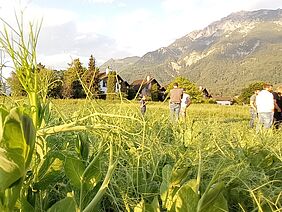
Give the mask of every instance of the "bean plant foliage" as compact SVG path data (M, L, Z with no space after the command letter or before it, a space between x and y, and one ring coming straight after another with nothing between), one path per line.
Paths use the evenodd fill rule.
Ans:
M104 116L111 120L111 115L96 112L92 110L74 118L57 123L51 121L52 112L50 102L46 97L49 83L41 83L38 79L38 70L36 58L36 49L41 23L29 23L28 27L29 31L25 32L25 24L22 16L16 16L17 29L13 28L9 23L1 19L4 26L0 38L0 43L9 55L14 65L14 72L27 94L28 102L21 105L17 103L13 104L9 107L3 105L0 109L1 120L0 155L1 159L0 172L0 211L11 211L18 209L25 211L61 211L67 208L71 211L93 211L98 205L108 186L116 164L113 152L117 150L112 138L103 143L97 142L92 145L89 136L96 133L100 134L104 130L112 129L106 132L110 135L117 129L119 125L103 124L96 122ZM131 117L115 115L115 119L127 119ZM60 138L67 139L63 142Z
M27 99L15 100L4 97L0 110L0 211L114 211L155 212L166 211L191 212L246 211L281 211L282 170L281 145L282 130L256 132L248 128L248 108L244 106L222 106L191 103L187 112L187 118L171 124L167 102L159 103L148 102L146 115L141 115L138 102L123 99L114 101L90 99L60 100L51 100L45 97L48 83L41 84L37 79L36 45L41 25L29 24L29 33L25 33L22 17L17 17L18 31L3 20L4 28L0 38L1 45L5 48L14 62L15 72L27 94ZM187 87L196 92L196 88L188 83ZM22 37L27 34L27 38Z

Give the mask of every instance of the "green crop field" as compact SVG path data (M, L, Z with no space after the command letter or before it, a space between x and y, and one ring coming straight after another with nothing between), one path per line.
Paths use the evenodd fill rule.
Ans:
M261 131L257 133L248 127L249 115L247 106L221 106L209 104L192 104L188 110L188 115L186 119L174 124L170 123L168 103L148 103L147 111L144 118L140 114L138 102L118 101L112 103L102 100L52 100L50 106L49 116L45 119L45 126L37 130L38 144L36 151L38 155L31 162L31 168L27 173L23 187L21 198L17 200L15 208L28 209L46 211L53 211L56 206L62 208L70 207L69 210L94 211L235 211L281 211L282 193L282 167L281 142L282 130ZM9 106L24 105L24 101L18 100ZM95 198L95 208L87 209Z
M47 98L49 89L54 83L45 72L40 73L36 58L36 46L41 25L30 23L27 32L24 28L22 17L17 17L18 29L14 29L3 20L4 30L0 35L0 44L10 56L21 93L26 94L26 98L1 97L0 116L0 211L7 212L15 211L32 212L94 212L98 211L107 212L123 211L146 212L206 212L235 211L256 212L273 211L277 212L282 210L282 159L281 142L282 130L257 131L248 128L248 106L220 106L209 104L193 104L189 107L187 119L174 123L170 123L168 104L148 102L148 110L144 117L141 115L138 101L118 100L108 101L92 99L93 93L76 72L75 85L80 84L87 98L83 100L54 100Z

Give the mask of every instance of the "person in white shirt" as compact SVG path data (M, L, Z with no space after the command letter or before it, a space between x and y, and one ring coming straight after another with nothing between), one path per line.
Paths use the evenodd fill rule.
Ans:
M181 101L181 106L180 113L181 115L185 120L186 116L186 110L191 103L191 99L189 95L185 89L184 88L183 95Z
M271 85L266 83L266 84L263 85L263 90L259 92L257 96L256 97L256 104L258 116L258 121L257 130L262 126L266 129L267 129L271 128L273 123L274 105L274 98L272 92L271 94L272 88L272 86Z

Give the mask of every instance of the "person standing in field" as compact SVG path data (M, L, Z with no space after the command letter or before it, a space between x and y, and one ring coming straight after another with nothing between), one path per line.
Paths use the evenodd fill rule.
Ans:
M265 129L267 129L271 128L273 123L274 107L274 98L272 92L271 94L272 88L273 87L269 84L265 83L263 86L263 90L259 92L257 96L256 97L256 104L258 115L258 120L257 131L259 130L262 125Z
M277 130L278 129L282 122L282 85L277 87L276 92L273 92L274 100L274 126Z
M256 89L254 92L254 93L250 98L250 121L249 125L250 123L250 128L254 128L255 119L257 118L257 114L256 101L256 97L260 91L261 90Z
M140 101L140 107L141 113L144 117L146 110L146 96L145 95L143 96L142 97Z
M169 104L170 112L170 117L172 122L178 121L179 117L180 109L181 100L183 95L183 89L179 88L178 87L178 83L174 83L173 85L173 89L171 89L169 94L170 98Z
M187 92L186 89L183 89L183 95L181 101L181 106L180 113L181 115L184 119L185 121L186 117L186 111L189 106L191 103L191 98Z

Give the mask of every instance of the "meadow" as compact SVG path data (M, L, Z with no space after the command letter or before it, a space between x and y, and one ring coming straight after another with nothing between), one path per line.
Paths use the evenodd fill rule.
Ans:
M37 137L45 142L38 142L42 147L36 149L37 154L42 156L34 157L31 163L32 168L23 186L25 191L15 207L20 208L24 211L55 211L56 205L64 210L69 206L69 211L181 211L185 212L204 211L282 211L282 161L281 142L282 130L262 131L258 133L248 127L249 117L248 106L222 106L210 104L193 104L189 107L187 119L174 124L169 121L169 111L167 102L161 103L149 102L145 117L141 116L138 101L117 101L113 103L102 100L52 100L49 113L44 128L37 130ZM24 101L18 100L12 104L22 105ZM90 210L89 205L94 206Z

